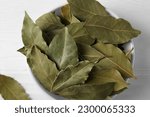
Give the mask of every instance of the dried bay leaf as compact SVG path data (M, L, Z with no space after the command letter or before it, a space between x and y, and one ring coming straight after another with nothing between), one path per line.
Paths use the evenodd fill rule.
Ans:
M99 85L89 84L77 85L71 86L62 90L58 92L56 92L60 95L65 97L69 99L85 100L102 100L107 98L107 96L109 96L112 92L114 88L114 83L106 83L108 84Z
M48 59L48 58L45 54L41 53L41 52L35 45L32 49L32 50L28 58L27 57L27 61L32 71L32 72L37 79L47 90L51 91L51 87L56 76L58 72L57 68L55 64L55 63Z
M36 20L36 24L39 26L43 33L43 36L48 45L49 45L51 41L55 35L59 30L60 29L64 27L64 26L61 22L59 17L56 15L52 13L47 13L43 15Z
M65 6L61 7L61 15L68 23L66 24L81 22L74 16L73 15L71 11L70 6L67 4L68 5L63 5Z
M23 47L17 50L17 51L21 53L26 56L28 52L28 48L27 50L26 47ZM31 46L31 48L32 48L32 47Z
M21 53L27 57L28 57L32 50L32 47L34 46L25 46L23 47L18 50L17 51Z
M70 86L80 84L84 84L88 77L89 72L90 72L94 65L94 64L87 61L81 61L83 62L78 62L80 63L75 66L69 66L64 70L63 70L60 72L55 80L54 84L53 85L53 91L56 91L61 90Z
M114 91L116 92L126 88L128 87L128 85L121 75L118 71L119 70L112 69L102 70L95 67L94 66L94 70L93 68L90 74L90 77L86 83L89 84L89 83L92 84L102 84L113 83L113 82L115 83L114 87Z
M63 69L67 67L69 65L74 65L78 63L78 53L77 46L74 40L70 34L69 35L68 28L65 27L65 28L61 30L61 32L56 35L49 46L49 55L51 55L51 58L56 62L58 67L60 68L58 69Z
M36 24L41 28L41 30L48 32L50 30L55 29L59 27L59 28L63 28L64 26L61 22L59 17L56 15L52 13L47 13L43 15L36 20Z
M15 80L10 77L2 75L0 75L0 93L5 100L28 100L30 99L28 95L20 84Z
M79 54L81 58L81 59L85 60L89 60L90 62L94 62L94 63L99 61L101 59L105 57L105 56L94 48L89 45L85 44L78 43L77 46L78 44L78 48Z
M125 55L119 48L114 46L115 45L109 44L104 44L100 42L98 43L97 43L94 45L93 46L95 49L105 56L105 58L98 62L97 65L99 67L103 69L109 69L113 68L118 70L122 75L123 77L128 78L130 77L135 78L135 77L132 70L132 65L131 63Z
M105 9L98 1L94 0L68 0L68 2L71 8L71 10L73 14L74 15L81 20L85 21L85 20L94 15L106 16L110 15L109 14Z
M131 24L127 21L123 19L119 18L121 19L116 19L110 16L105 17L101 17L101 16L96 15L92 17L86 21L85 26L85 27L87 31L91 36L93 38L95 38L103 42L103 43L120 44L127 42L133 38L138 36L140 33L141 32L137 30L133 28L132 28Z
M22 35L22 39L25 46L29 47L29 46L31 47L35 45L39 47L43 52L47 53L48 47L42 36L42 32L40 28L34 23L27 13L25 13L24 21L23 22Z
M70 34L76 42L77 43L84 43L90 45L94 43L95 39L91 38L89 34L83 26L85 25L81 22L82 23L73 23L67 26L68 28L68 30Z

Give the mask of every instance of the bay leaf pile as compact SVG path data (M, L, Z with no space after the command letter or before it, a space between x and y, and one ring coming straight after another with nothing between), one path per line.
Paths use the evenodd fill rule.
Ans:
M94 0L68 0L68 4L60 8L55 11L47 13L41 16L37 19L35 23L26 12L23 23L22 34L22 39L24 47L18 50L25 55L30 68L35 77L41 84L44 88L51 92L64 97L68 99L84 99L82 100L91 99L95 100L98 99L106 99L127 89L128 85L126 81L127 78L135 78L132 68L132 64L129 57L120 47L120 45L128 42L139 35L141 32L133 28L129 22L121 18L118 19L110 15L110 14L98 1Z

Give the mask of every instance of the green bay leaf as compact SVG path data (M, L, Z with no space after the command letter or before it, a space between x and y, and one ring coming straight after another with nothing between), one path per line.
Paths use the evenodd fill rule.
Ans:
M110 15L109 14L105 9L98 1L94 0L68 0L68 2L71 8L71 10L73 14L74 15L81 20L85 21L85 20L94 15L106 16Z
M47 53L48 47L45 41L42 36L42 32L40 28L34 23L27 13L25 13L24 21L23 22L22 35L22 39L25 46L29 47L29 46L31 47L35 45L39 47L37 48L40 48L43 52Z
M97 63L97 66L103 69L109 69L113 68L118 70L122 75L123 77L128 78L130 77L135 78L132 68L132 64L131 63L122 51L123 50L121 50L117 47L113 46L115 45L109 44L104 44L100 42L98 43L97 43L94 45L93 46L95 49L105 56L105 58L101 60Z
M51 58L56 62L58 67L60 68L58 69L63 69L67 67L69 65L74 65L78 63L78 53L77 46L74 40L70 34L69 35L68 28L67 29L66 27L62 29L61 32L56 35L49 46L49 55L51 55Z
M68 30L70 34L76 42L77 43L82 43L90 45L94 43L95 39L91 38L89 34L83 26L85 25L81 22L82 23L73 23L67 26L68 28Z
M85 100L102 100L107 98L112 92L114 88L114 83L106 83L108 84L99 85L91 84L75 85L69 87L62 90L58 92L58 94L66 98L70 99Z
M141 32L137 30L133 28L132 28L131 24L127 21L123 19L116 19L110 16L105 17L101 17L101 16L96 15L92 17L87 20L85 24L85 27L87 31L91 36L93 38L95 38L103 42L103 43L120 44L127 42L133 38L138 36L140 33Z
M80 63L75 66L69 66L64 70L60 71L60 72L55 80L54 84L53 85L53 91L56 91L61 90L70 86L80 84L84 84L88 77L89 72L90 72L94 65L94 64L87 61L81 61L83 62L78 62Z
M17 81L10 77L2 75L0 75L0 93L5 100L30 100L29 96L26 93L24 89Z
M57 68L54 62L53 62L49 59L48 58L45 54L41 53L41 52L35 45L32 49L31 53L30 54L27 59L27 61L32 71L32 72L36 78L47 90L51 91L51 88L55 78L58 72Z

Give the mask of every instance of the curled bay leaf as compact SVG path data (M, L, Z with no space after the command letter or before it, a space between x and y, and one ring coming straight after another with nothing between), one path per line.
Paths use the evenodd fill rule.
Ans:
M40 28L34 23L27 13L25 13L24 21L23 22L22 35L22 39L25 46L29 47L29 46L31 47L35 45L39 47L40 49L46 53L47 53L48 47L45 41L42 36L42 32Z
M133 28L132 28L131 24L127 21L123 19L119 18L121 19L116 19L110 16L105 17L101 17L101 16L96 15L92 17L87 20L85 24L85 27L87 31L91 36L93 38L95 38L103 42L104 43L119 44L127 42L133 38L138 36L140 33L141 32L137 30Z
M56 62L58 67L60 68L58 69L63 69L67 67L69 65L74 65L78 63L78 53L77 46L74 40L70 34L69 35L68 28L65 27L65 28L61 30L61 32L56 35L52 41L49 47L49 55L51 55L51 58Z
M23 88L17 81L10 77L2 75L0 75L0 93L2 97L6 100L28 100L30 99L28 95Z
M49 45L56 33L59 32L60 29L64 27L64 26L61 22L59 17L53 13L47 13L41 16L36 20L36 24L39 26L43 33L43 36L48 45Z
M67 5L65 5L62 7L61 8L61 15L68 23L67 24L75 23L80 22L75 16L74 17L71 11L70 7L67 3Z
M95 39L91 38L89 34L83 26L85 25L81 22L79 23L73 23L67 26L68 28L68 30L71 36L72 36L76 43L82 43L90 45L94 43Z
M112 91L116 92L119 91L128 87L128 85L121 75L118 70L112 69L106 69L102 70L95 67L94 66L94 70L93 68L90 74L90 77L87 82L87 84L104 84L111 83L115 83L114 86L114 90Z
M68 0L68 2L71 8L71 10L73 14L74 15L81 20L85 21L85 20L94 15L106 16L110 15L109 14L105 9L98 1L94 0Z
M99 42L94 45L93 46L95 49L105 56L105 58L98 62L97 65L99 67L103 69L109 69L113 68L118 70L122 75L123 77L128 78L130 77L135 78L134 73L133 75L132 65L131 63L125 55L119 48L114 46L115 45L109 44L104 44L100 42Z
M69 99L85 100L102 100L107 98L112 92L114 88L114 83L109 83L101 85L89 84L77 85L71 86L62 90L58 92L58 94L63 96Z
M51 87L58 72L57 68L54 62L53 62L49 59L48 58L45 54L41 53L41 52L35 45L32 49L32 50L30 54L27 59L29 65L32 71L32 72L37 79L47 90L51 91Z
M82 61L84 62L78 62L80 63L75 66L69 66L64 70L60 71L60 72L55 80L54 84L53 85L53 91L56 91L61 90L65 88L69 87L73 85L82 84L84 84L88 77L89 72L90 72L94 65L94 64L87 61Z

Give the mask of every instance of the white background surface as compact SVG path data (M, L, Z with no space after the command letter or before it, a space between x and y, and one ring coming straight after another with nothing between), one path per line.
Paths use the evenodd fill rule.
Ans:
M44 13L48 12L61 5L65 4L68 1L64 0L9 0L0 0L0 74L4 74L13 77L23 85L28 93L32 99L54 99L41 88L33 77L30 71L26 62L26 58L16 50L23 46L21 38L21 31L24 14L25 9L28 13L34 20ZM131 85L130 85L128 90L123 93L118 95L115 99L150 99L150 91L149 93L150 85L150 59L149 61L150 53L150 14L150 0L99 0L103 5L108 8L114 12L119 16L126 19L131 22L134 27L141 30L142 34L134 41L135 45L135 67L134 67L136 75L138 79L134 81L131 81Z

